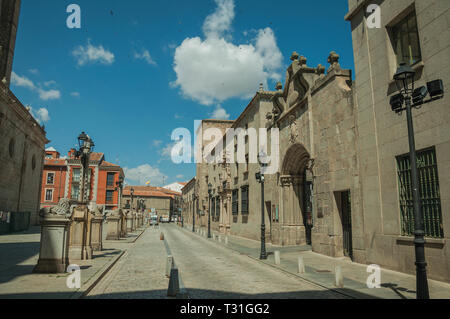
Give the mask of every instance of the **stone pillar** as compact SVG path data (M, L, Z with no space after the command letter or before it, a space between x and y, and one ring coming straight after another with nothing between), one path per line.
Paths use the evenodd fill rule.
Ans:
M130 210L126 215L126 221L127 233L133 232L134 231L133 226L133 214Z
M102 251L103 245L102 247L103 233L103 215L99 214L95 214L92 216L91 223L91 244L93 251Z
M121 236L121 218L119 210L111 213L107 216L107 235L106 240L119 240Z
M90 241L90 218L89 214L88 209L85 205L80 205L75 208L72 217L72 221L70 229L69 252L69 259L81 260L90 259L92 258L92 247Z
M59 215L46 213L43 217L41 228L41 238L39 258L38 262L33 271L36 273L65 273L69 264L69 257L68 253L69 245L69 230L71 221L69 217L71 215Z
M120 215L119 213L120 219L120 237L125 238L127 237L127 228L126 215L122 212L124 211L120 210Z

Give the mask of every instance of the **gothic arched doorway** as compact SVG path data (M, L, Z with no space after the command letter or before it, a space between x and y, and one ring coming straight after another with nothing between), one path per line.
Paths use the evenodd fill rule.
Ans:
M286 244L293 245L311 244L312 214L312 204L311 200L312 188L312 180L307 178L307 169L311 159L309 153L302 144L293 144L287 151L283 160L280 181L281 188L280 197L280 203L282 206L282 215L281 226L284 233L282 241Z

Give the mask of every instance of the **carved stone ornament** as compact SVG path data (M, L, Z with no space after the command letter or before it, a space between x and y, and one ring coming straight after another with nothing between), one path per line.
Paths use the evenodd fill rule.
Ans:
M294 115L290 115L289 117L289 121L290 133L289 140L291 144L295 144L297 140L299 134L298 132L298 128L296 118Z
M64 216L68 217L72 214L73 210L76 206L74 201L71 200L66 198L63 198L59 201L58 205L52 207L48 207L41 209L39 215L42 217L50 215Z

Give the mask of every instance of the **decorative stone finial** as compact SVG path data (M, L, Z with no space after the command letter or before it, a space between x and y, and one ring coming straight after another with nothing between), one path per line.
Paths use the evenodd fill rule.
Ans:
M328 58L328 63L332 65L339 62L339 60L340 56L335 52L334 51L330 52L330 54Z
M264 90L263 83L260 83L259 88L259 92L263 92Z
M295 51L294 51L291 56L291 58L290 56L291 61L297 60L299 58L299 54Z
M316 73L320 75L320 74L324 74L325 72L325 66L324 66L320 64L317 66Z
M300 56L299 60L299 64L302 66L307 64L307 58L303 56Z
M282 90L283 86L281 82L277 82L276 86L276 90Z

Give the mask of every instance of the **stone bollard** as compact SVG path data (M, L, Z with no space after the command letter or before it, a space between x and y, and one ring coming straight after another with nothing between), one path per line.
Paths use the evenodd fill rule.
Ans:
M160 233L160 240L164 240L164 233Z
M280 251L275 251L274 253L275 263L276 265L280 265Z
M102 243L103 235L103 215L99 214L95 214L92 219L91 222L91 243L93 251L102 251L103 247Z
M344 286L343 278L342 267L340 265L336 265L338 266L335 266L335 283L336 287L341 288L345 287Z
M91 232L91 214L88 210L87 205L80 205L76 207L75 206L72 217L72 222L70 227L69 240L69 259L78 260L85 260L92 259Z
M305 269L304 260L302 256L299 256L298 259L298 272L299 274L303 274L305 273Z
M122 222L119 212L111 212L107 217L107 233L106 240L119 240L121 236L122 238L123 226Z
M225 239L225 245L228 245L228 236L226 236Z
M218 242L221 243L221 237L222 236L218 235Z
M39 258L38 262L33 271L35 273L65 273L68 266L69 266L68 249L69 229L70 226L69 211L67 215L59 215L47 213L43 216L41 227L41 240Z
M170 276L169 285L168 289L167 296L172 297L176 297L180 290L179 285L179 280L178 269L176 268L172 268L170 272Z
M171 273L171 271L173 264L173 256L169 255L167 258L166 269L166 277L169 277Z

